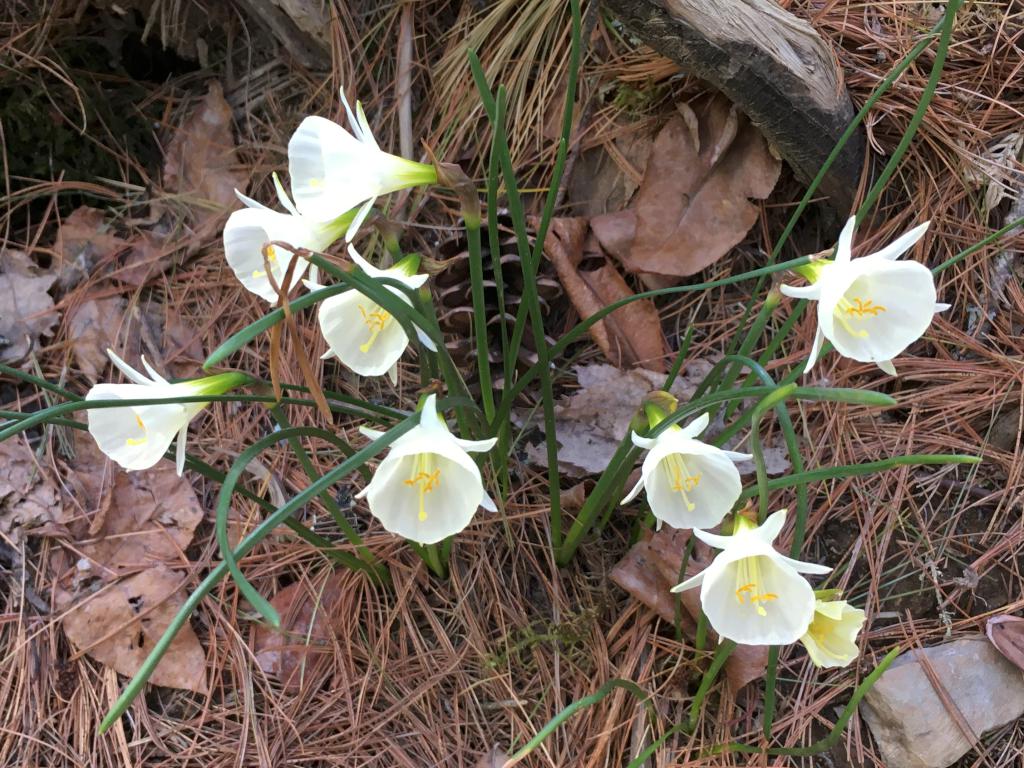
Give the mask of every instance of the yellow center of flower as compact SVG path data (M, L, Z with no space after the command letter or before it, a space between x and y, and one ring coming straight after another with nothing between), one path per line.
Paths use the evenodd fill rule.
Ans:
M371 334L369 340L359 347L361 352L367 353L376 341L378 336L384 329L392 316L379 307L373 310L368 311L361 303L358 307L364 323L369 329Z
M830 648L829 644L835 639L831 631L833 629L832 625L838 623L817 614L808 630L808 634L823 654L832 658L842 660L846 659L847 654Z
M145 434L140 438L127 438L126 443L129 446L135 446L146 442L147 438ZM145 433L146 429L145 425L138 414L134 414L135 419L138 426Z
M864 300L858 297L849 300L843 297L839 300L835 314L836 321L851 335L858 338L866 338L870 335L866 329L856 329L851 325L851 320L861 320L872 317L877 317L880 313L888 311L886 307L874 303L872 299Z
M760 557L747 557L739 561L737 569L737 586L735 593L737 601L742 605L749 605L755 608L758 615L763 616L767 614L764 604L778 599L778 594L763 591L759 587L759 583L763 584L760 573L759 562Z
M275 247L270 245L266 247L267 257L267 261L270 263L276 263L277 259ZM253 278L267 277L267 272L260 270L254 270L252 274Z
M662 461L668 475L672 491L680 493L688 510L693 511L696 505L689 500L688 492L692 492L699 484L701 479L701 473L691 474L680 454L671 454Z
M425 508L425 495L434 490L439 486L441 470L434 467L434 454L423 453L417 455L413 465L412 473L409 479L403 481L405 485L416 488L418 496L418 518L421 522L427 520L427 514Z
M320 188L323 184L323 180L318 177L313 177L309 179L309 183L310 187L316 188Z

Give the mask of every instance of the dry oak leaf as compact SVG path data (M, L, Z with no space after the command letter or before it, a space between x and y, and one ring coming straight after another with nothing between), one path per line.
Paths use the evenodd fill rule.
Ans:
M88 434L75 432L75 459L69 467L66 483L72 494L64 506L64 524L82 555L102 567L97 570L104 579L111 580L124 572L164 563L180 562L204 513L192 487L186 479L177 475L173 461L164 459L148 470L127 472L105 457Z
M611 579L636 599L653 610L665 621L675 624L675 596L668 590L681 581L679 574L683 555L690 532L664 525L661 530L634 545L612 570ZM768 658L768 647L737 645L726 661L725 672L733 697L748 683L761 679L765 674ZM681 617L683 630L691 639L695 636L697 620L701 610L698 588L679 593L682 608ZM711 563L706 557L707 549L702 544L697 546L687 565L684 579L697 574ZM711 644L717 642L717 636L710 628L708 634Z
M109 361L106 350L120 348L117 342L124 320L125 301L119 297L91 299L69 310L67 318L68 330L68 337L72 342L72 350L79 370L91 381L95 383L101 379Z
M51 335L58 319L53 300L48 291L57 279L53 273L43 273L26 253L12 249L0 250L0 362L11 364L21 364L40 339Z
M1024 671L1024 618L1010 615L1000 615L988 618L986 625L986 635L995 648L1008 660L1020 669Z
M600 257L603 264L595 270L581 270L588 222L581 218L554 218L544 244L544 253L553 263L564 288L580 317L586 319L610 304L634 294L615 268L604 256ZM607 359L622 368L638 364L650 370L667 371L668 347L662 332L657 310L649 300L639 300L619 309L591 327L590 333Z
M17 437L0 443L0 542L9 542L15 546L19 545L24 535L31 533L31 529L59 520L61 504L59 492L53 482L41 473L30 448Z
M97 266L112 261L116 254L128 247L128 243L111 232L103 210L81 205L62 221L56 237L55 249L59 259L57 270L59 275L58 284L63 291L67 291L95 272Z
M134 675L169 625L171 620L183 603L183 577L163 566L154 566L106 587L96 593L75 598L66 592L58 592L58 601L62 609L70 608L63 620L64 633L76 648L125 676ZM186 623L177 633L149 680L152 684L203 693L207 693L205 653L190 625Z
M319 677L329 666L334 653L334 643L342 619L348 616L341 611L343 598L352 596L351 572L336 571L312 584L302 581L289 585L276 594L270 602L281 617L281 627L279 631L263 625L257 627L255 649L256 660L262 670L279 681L287 691L297 692L307 685L320 685Z
M224 97L220 82L211 81L206 95L201 104L192 111L182 126L175 133L166 151L163 180L167 190L190 199L197 239L213 233L213 229L221 215L229 208L238 205L234 190L246 191L248 174L241 170L236 158L236 147L231 128L232 112Z
M749 200L767 198L778 180L782 162L772 154L762 134L726 99L720 95L695 102L694 106L678 104L680 115L669 120L656 138L633 208L635 215L635 237L622 262L628 271L681 277L696 274L723 256L741 241L756 220L759 211Z

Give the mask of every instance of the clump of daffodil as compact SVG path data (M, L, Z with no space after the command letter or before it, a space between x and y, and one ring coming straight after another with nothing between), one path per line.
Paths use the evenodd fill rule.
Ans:
M160 460L177 436L176 467L178 475L182 474L185 461L188 423L209 403L205 402L157 403L104 408L92 408L87 411L88 430L103 453L128 470L142 470L153 466ZM130 366L108 348L107 353L114 364L132 382L127 384L98 383L86 394L86 401L157 399L223 394L248 382L250 377L240 373L229 372L194 380L172 383L160 375L143 357L142 363L149 376L144 375Z
M783 645L795 642L806 634L815 614L816 599L812 587L801 573L826 574L831 568L789 558L776 551L772 545L785 523L786 510L778 510L759 527L741 514L737 514L733 536L718 535L695 529L694 534L708 545L722 550L705 570L672 588L673 593L700 586L701 606L711 625L720 636L745 645Z
M621 503L628 503L636 497L643 488L659 529L664 522L676 528L710 528L718 525L736 502L742 490L741 477L733 462L750 459L749 455L720 449L695 438L708 427L709 415L704 414L685 426L671 425L654 438L645 438L632 431L632 443L648 451L642 467L641 478ZM654 428L676 409L676 399L666 392L658 392L648 397L644 407L650 429Z
M828 339L841 355L862 362L872 362L891 376L896 373L892 360L923 334L930 324L935 313L947 309L950 305L938 303L933 274L923 264L913 261L895 261L923 236L930 222L918 225L878 252L855 259L851 258L852 238L856 223L855 218L850 218L839 237L834 260L820 259L795 269L812 284L802 287L782 285L780 290L788 296L817 301L817 329L805 373L811 370L819 355L824 339Z
M324 358L335 356L343 364L359 375L374 376L388 374L392 381L397 383L397 363L410 341L401 324L381 306L357 290L353 289L323 300L318 306L318 319L322 334L330 347ZM388 278L402 283L411 289L416 290L428 280L428 274L415 274L419 264L419 256L408 255L390 269L379 269L370 264L350 244L348 251L354 263L368 276L375 279ZM386 289L410 305L410 299L398 287L383 285ZM419 339L430 350L436 350L436 345L417 327ZM307 286L313 289L320 287L307 281Z
M812 662L819 668L845 667L851 663L859 654L856 638L865 621L865 612L843 600L823 599L823 594L818 592L814 616L806 633L800 638L800 642L804 645Z
M425 398L420 413L419 424L392 444L387 455L377 468L370 483L356 497L367 498L370 511L388 531L420 544L436 543L463 530L481 506L490 511L496 511L495 503L485 491L479 469L467 452L485 452L494 447L496 439L474 441L460 439L454 436L436 410L436 394ZM385 433L361 427L362 434L376 440Z
M342 90L341 95L352 133L333 121L317 116L306 117L288 142L288 151L292 193L299 211L305 216L322 221L333 220L343 213L362 204L346 235L346 239L351 239L378 196L409 187L437 183L437 173L434 167L390 154L381 150L374 138L361 104L357 100L354 114Z
M245 288L271 303L278 301L278 292L273 285L281 286L297 250L322 251L342 236L354 217L355 211L344 213L330 221L320 221L301 215L288 197L275 174L274 179L279 198L287 213L277 212L235 191L246 207L232 213L225 224L223 239L226 260L238 279ZM296 285L307 270L308 262L303 258L293 269L291 284ZM290 249L274 243L288 244ZM268 271L273 277L272 283Z

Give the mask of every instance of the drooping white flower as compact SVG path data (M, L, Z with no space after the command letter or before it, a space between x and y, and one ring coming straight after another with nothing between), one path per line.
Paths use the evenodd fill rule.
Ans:
M813 589L801 573L827 574L832 568L791 559L776 551L771 544L784 526L786 509L770 515L763 525L756 526L737 514L737 531L731 536L722 536L695 529L693 533L708 545L722 550L705 570L671 589L676 592L700 586L701 605L711 625L720 636L745 645L782 645L796 642L806 633L814 616L816 600Z
M354 217L354 212L344 213L332 221L320 222L300 214L288 198L275 175L280 201L289 213L279 213L235 191L247 207L233 212L226 222L223 234L225 258L244 287L271 303L278 301L278 295L268 275L268 265L276 284L281 286L297 249L322 251L341 236ZM295 267L291 277L291 285L298 284L309 263L303 258ZM292 249L271 245L275 242L289 244ZM264 249L268 257L264 261Z
M360 102L356 101L356 115L351 109L342 90L341 98L347 113L352 133L333 121L317 116L306 117L289 141L288 150L292 193L299 211L314 220L331 220L362 203L359 212L349 228L346 239L351 239L378 196L408 187L437 183L437 173L433 166L409 160L382 151L373 136Z
M780 290L787 296L817 301L817 330L805 373L811 370L819 355L823 341L827 338L841 355L862 362L871 362L893 376L896 372L892 360L923 334L930 324L934 314L949 308L948 304L937 303L934 279L930 270L918 261L895 261L922 237L930 222L918 225L878 252L855 259L851 258L852 237L857 220L850 217L840 236L834 260L818 260L796 270L813 282L808 286L799 287L783 285Z
M643 438L633 431L632 443L649 451L643 463L641 478L621 503L633 501L643 487L659 530L663 522L677 528L711 528L719 524L739 497L742 487L740 475L733 462L752 458L747 454L725 451L696 439L709 423L709 414L704 414L685 427L672 425L655 438Z
M815 613L809 628L801 638L801 642L805 647L813 663L820 668L846 667L860 654L855 640L865 620L865 612L842 600L828 601L817 599Z
M393 382L397 384L397 362L411 342L401 324L381 306L357 290L353 289L323 300L318 306L318 319L322 333L330 348L323 358L335 356L347 367L362 376L378 376L387 373ZM427 281L428 274L415 274L419 258L407 257L390 269L380 269L370 264L350 244L348 251L354 263L368 276L375 279L388 278L401 282L411 289L417 289ZM433 352L437 347L429 337L417 328L418 336L423 344ZM384 285L386 289L410 305L408 297L397 287ZM309 289L315 289L321 286L307 282Z
M87 413L88 429L102 452L129 471L150 468L160 460L177 436L176 467L178 475L182 474L186 456L186 442L188 423L209 403L203 402L160 403L89 409ZM98 383L86 395L86 401L152 399L222 394L250 380L243 374L230 372L171 384L141 358L149 378L131 367L108 348L107 353L114 364L132 383L126 384Z
M369 483L356 497L367 498L370 511L388 531L422 544L433 544L461 531L467 526L480 506L495 512L496 506L484 489L479 469L467 452L485 452L493 448L497 438L477 441L459 439L453 435L436 411L436 394L425 399L418 425L394 442ZM383 432L361 427L360 432L372 439L377 439Z

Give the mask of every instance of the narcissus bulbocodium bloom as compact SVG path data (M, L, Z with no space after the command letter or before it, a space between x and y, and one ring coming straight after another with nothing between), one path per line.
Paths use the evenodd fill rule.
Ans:
M433 166L409 160L382 151L374 138L361 104L357 101L354 115L342 90L341 96L351 128L351 133L336 122L317 116L306 117L291 138L288 145L289 167L292 193L299 212L315 220L328 221L357 206L363 204L345 235L350 241L378 196L409 187L437 183L437 172Z
M815 609L815 613L809 628L800 640L805 647L813 663L820 668L846 667L860 654L855 639L865 621L865 612L842 600L827 600L817 599Z
M772 545L785 523L786 509L771 514L762 526L757 526L741 515L736 516L735 533L730 536L711 534L697 528L692 533L709 545L722 550L705 570L671 589L676 592L700 586L701 605L711 625L721 637L746 645L782 645L795 642L805 635L815 614L816 599L813 589L801 573L827 574L832 568L791 559L776 551Z
M933 275L925 265L914 261L895 261L922 237L930 222L918 225L878 252L855 259L851 258L852 237L857 221L850 217L839 238L834 261L823 259L814 261L795 270L811 282L809 286L779 286L785 295L797 298L816 300L818 325L805 373L810 371L819 356L823 341L826 337L841 355L862 362L871 362L893 376L896 372L892 360L924 334L935 313L947 309L950 305L937 302Z
M393 382L397 384L397 362L408 346L410 341L401 324L386 310L355 288L323 300L319 305L318 318L322 334L330 347L323 358L335 356L347 367L362 376L378 376L387 373ZM390 269L379 269L370 264L350 244L348 251L354 263L368 276L375 279L386 278L397 280L415 291L429 279L427 274L415 274L420 262L417 256L407 256ZM436 350L436 344L417 327L417 334L421 342L430 350ZM383 285L388 290L411 306L409 298L398 287ZM307 280L307 287L313 290L321 287Z
M142 470L153 466L162 458L177 436L176 467L178 475L182 474L186 456L186 442L188 423L209 403L205 402L158 403L105 408L94 408L87 411L88 429L103 453L128 470ZM149 377L134 369L108 349L107 353L114 364L132 383L124 384L100 383L92 387L86 396L86 401L115 400L158 399L223 394L250 381L245 374L231 372L172 384L159 374L143 357L142 363Z
M370 483L356 498L367 497L370 511L388 531L422 544L433 544L462 531L469 523L480 506L495 512L496 506L484 489L479 469L467 452L485 452L493 448L497 438L477 441L459 439L452 434L436 410L436 395L429 395L421 408L419 424L392 444L387 455L377 468ZM376 440L385 433L360 426L362 434Z
M750 459L749 455L720 449L695 439L709 424L709 414L704 414L683 428L673 424L655 438L643 438L634 431L631 438L634 445L649 451L643 463L641 478L621 503L633 501L643 487L659 530L663 522L677 528L710 528L718 525L736 502L742 490L741 477L733 462Z
M281 287L296 250L322 251L342 236L354 217L355 212L349 212L327 222L320 222L300 214L284 191L275 175L279 198L288 213L275 211L235 191L239 198L247 207L233 212L225 223L223 238L226 260L244 287L272 304L278 300L278 295L268 275L268 267L277 285ZM303 258L294 268L291 278L291 285L298 284L309 263ZM275 242L291 245L291 249L271 244Z

